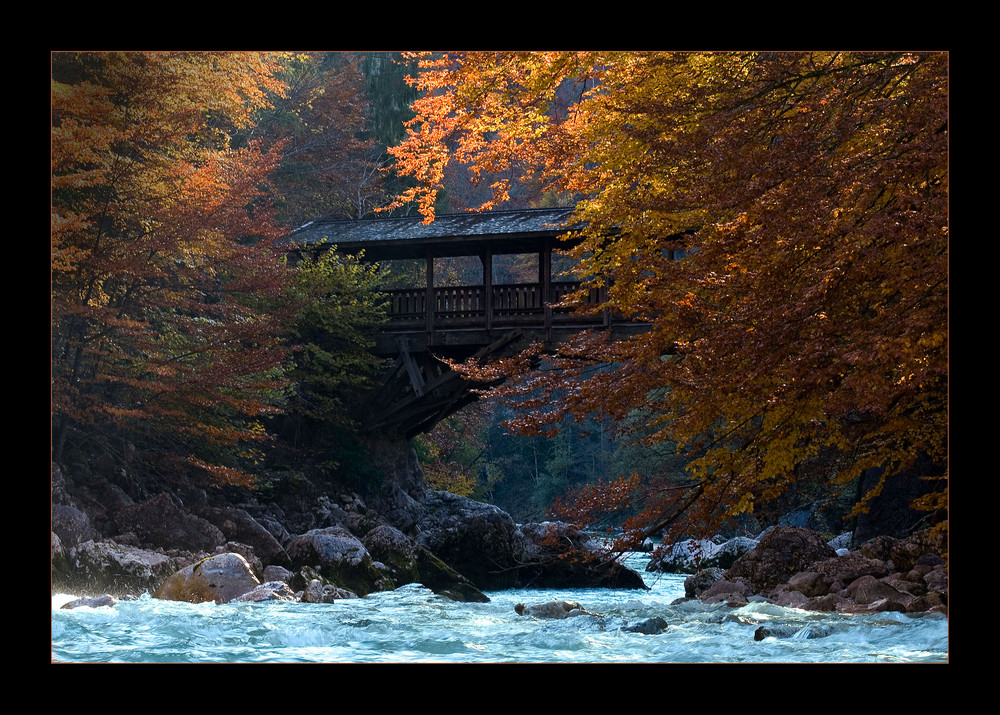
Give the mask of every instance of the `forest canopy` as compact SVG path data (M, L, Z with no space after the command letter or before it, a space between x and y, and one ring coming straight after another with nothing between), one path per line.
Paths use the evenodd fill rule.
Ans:
M948 335L948 55L934 52L511 52L424 55L414 82L420 93L405 141L393 150L399 171L416 182L398 201L416 203L429 221L449 163L466 164L472 176L491 182L492 196L480 208L502 206L516 174L574 200L583 242L572 251L587 282L608 286L609 307L652 328L637 338L610 343L598 334L583 337L549 357L546 370L531 370L535 354L494 365L465 367L470 377L511 378L493 393L527 409L514 425L527 433L545 431L569 413L584 421L598 415L642 424L646 443L674 441L689 460L686 483L666 483L649 473L581 494L580 507L605 507L613 500L642 498L646 509L629 523L640 535L681 523L719 524L779 497L802 478L805 465L820 465L824 482L835 489L871 472L881 476L855 507L861 512L887 481L929 462L933 478L947 481ZM926 496L918 506L929 511L947 508L947 488ZM552 111L568 88L577 98L565 111Z

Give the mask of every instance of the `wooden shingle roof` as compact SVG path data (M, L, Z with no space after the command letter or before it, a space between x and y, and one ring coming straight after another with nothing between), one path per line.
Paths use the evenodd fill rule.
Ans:
M288 235L284 241L306 249L325 243L337 247L338 251L355 254L363 250L367 258L375 260L425 257L429 254L437 257L481 254L488 246L495 254L536 252L545 238L553 238L569 229L566 224L572 208L515 210L439 215L429 224L424 224L422 216L345 220L319 220L305 224Z

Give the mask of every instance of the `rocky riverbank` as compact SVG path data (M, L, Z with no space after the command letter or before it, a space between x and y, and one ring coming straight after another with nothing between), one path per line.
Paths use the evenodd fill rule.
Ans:
M417 458L407 442L375 444L373 462L382 473L363 494L302 477L266 495L243 491L239 500L204 488L165 489L152 494L129 489L129 483L92 474L66 476L58 465L52 465L51 591L114 599L143 594L182 601L283 600L322 602L358 597L416 582L455 601L485 601L485 591L513 588L646 588L641 576L609 556L600 544L566 523L517 524L501 509L449 493L426 490ZM652 554L648 570L691 573L685 584L686 598L738 606L757 599L806 610L853 612L884 610L947 612L948 576L945 539L924 531L903 539L879 536L849 552L840 541L825 543L816 532L802 527L774 527L757 538L742 537L722 542L685 542Z
M694 571L685 581L686 598L738 607L755 600L806 610L854 613L883 611L947 613L948 586L947 545L943 535L923 530L903 539L880 535L852 551L838 545L843 541L824 542L816 532L802 527L773 527L756 539L743 538L723 543L713 550L703 544L693 549L689 543L676 545L651 559L649 570ZM680 558L683 553L706 555L704 568L688 569L694 560Z
M418 462L408 443L379 443L375 449L381 476L364 495L305 479L270 500L246 493L238 503L204 489L174 489L134 498L122 484L87 473L87 479L65 474L60 466L52 465L51 591L121 599L143 593L176 600L225 602L237 598L321 601L358 597L415 582L454 600L487 601L483 591L519 587L589 587L645 588L641 575L606 556L600 546L572 527L559 523L517 524L499 508L447 493L426 490Z

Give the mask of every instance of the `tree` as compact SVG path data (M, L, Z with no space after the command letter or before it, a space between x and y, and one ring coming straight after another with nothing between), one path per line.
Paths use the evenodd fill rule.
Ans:
M276 77L281 57L259 53L139 52L55 53L52 58L52 389L53 459L60 460L69 444L86 451L125 455L138 449L158 453L182 468L197 466L224 481L244 481L264 430L261 420L273 412L285 384L281 366L288 352L281 339L286 317L277 306L289 275L272 243L281 235L266 200L266 179L279 157L253 141L234 149L230 137L252 124L254 114L284 89Z
M384 151L370 135L371 113L365 77L360 67L364 57L351 53L329 52L294 53L283 65L280 76L287 86L286 94L260 113L257 121L239 134L239 142L257 138L281 145L281 162L271 179L278 195L279 216L283 221L297 226L322 216L353 218L365 216L389 199L383 185Z
M377 264L362 262L355 257L341 255L331 249L304 256L295 268L295 281L288 289L288 296L296 311L290 332L298 348L289 376L296 385L288 407L294 418L340 430L353 424L351 399L365 394L384 365L371 351L378 331L387 318L387 301L379 291L385 273Z
M882 479L855 506L862 511L884 484L922 461L933 463L933 476L947 480L948 58L944 53L772 52L694 53L624 52L479 52L424 59L416 84L422 91L406 141L394 150L399 169L419 182L398 201L416 203L428 221L448 162L468 163L474 175L520 168L547 189L579 197L572 220L586 223L573 254L587 283L608 286L609 307L651 327L635 339L608 343L600 334L583 336L549 358L548 368L496 390L531 412L515 425L530 432L552 427L568 412L583 420L596 413L614 418L643 413L648 443L675 442L689 460L686 484L658 484L654 473L641 476L645 510L632 524L639 535L682 524L718 525L780 496L817 463L831 488L849 484L867 470L879 470ZM528 376L533 355L499 364L465 368L471 377ZM549 111L567 85L578 88L580 98L565 115ZM510 188L501 180L482 209L502 204ZM921 507L939 510L947 505L947 489L927 497ZM637 499L637 480L614 485Z

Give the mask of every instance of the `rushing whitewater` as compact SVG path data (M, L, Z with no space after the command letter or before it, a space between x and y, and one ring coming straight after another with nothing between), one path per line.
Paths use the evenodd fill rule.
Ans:
M148 595L110 607L59 609L76 596L62 594L52 597L52 662L179 663L254 662L452 663L695 663L826 662L945 663L948 657L948 621L944 615L887 613L860 615L810 612L755 602L741 608L691 602L669 605L684 594L684 575L644 574L650 591L595 589L557 590L514 590L488 593L490 603L453 602L417 585L332 604L288 603L190 604L153 599ZM514 605L538 603L554 599L575 601L599 616L583 615L556 621L517 615ZM669 623L668 630L652 636L625 630L655 616ZM628 564L641 572L647 557L636 553ZM782 635L754 639L762 626Z

